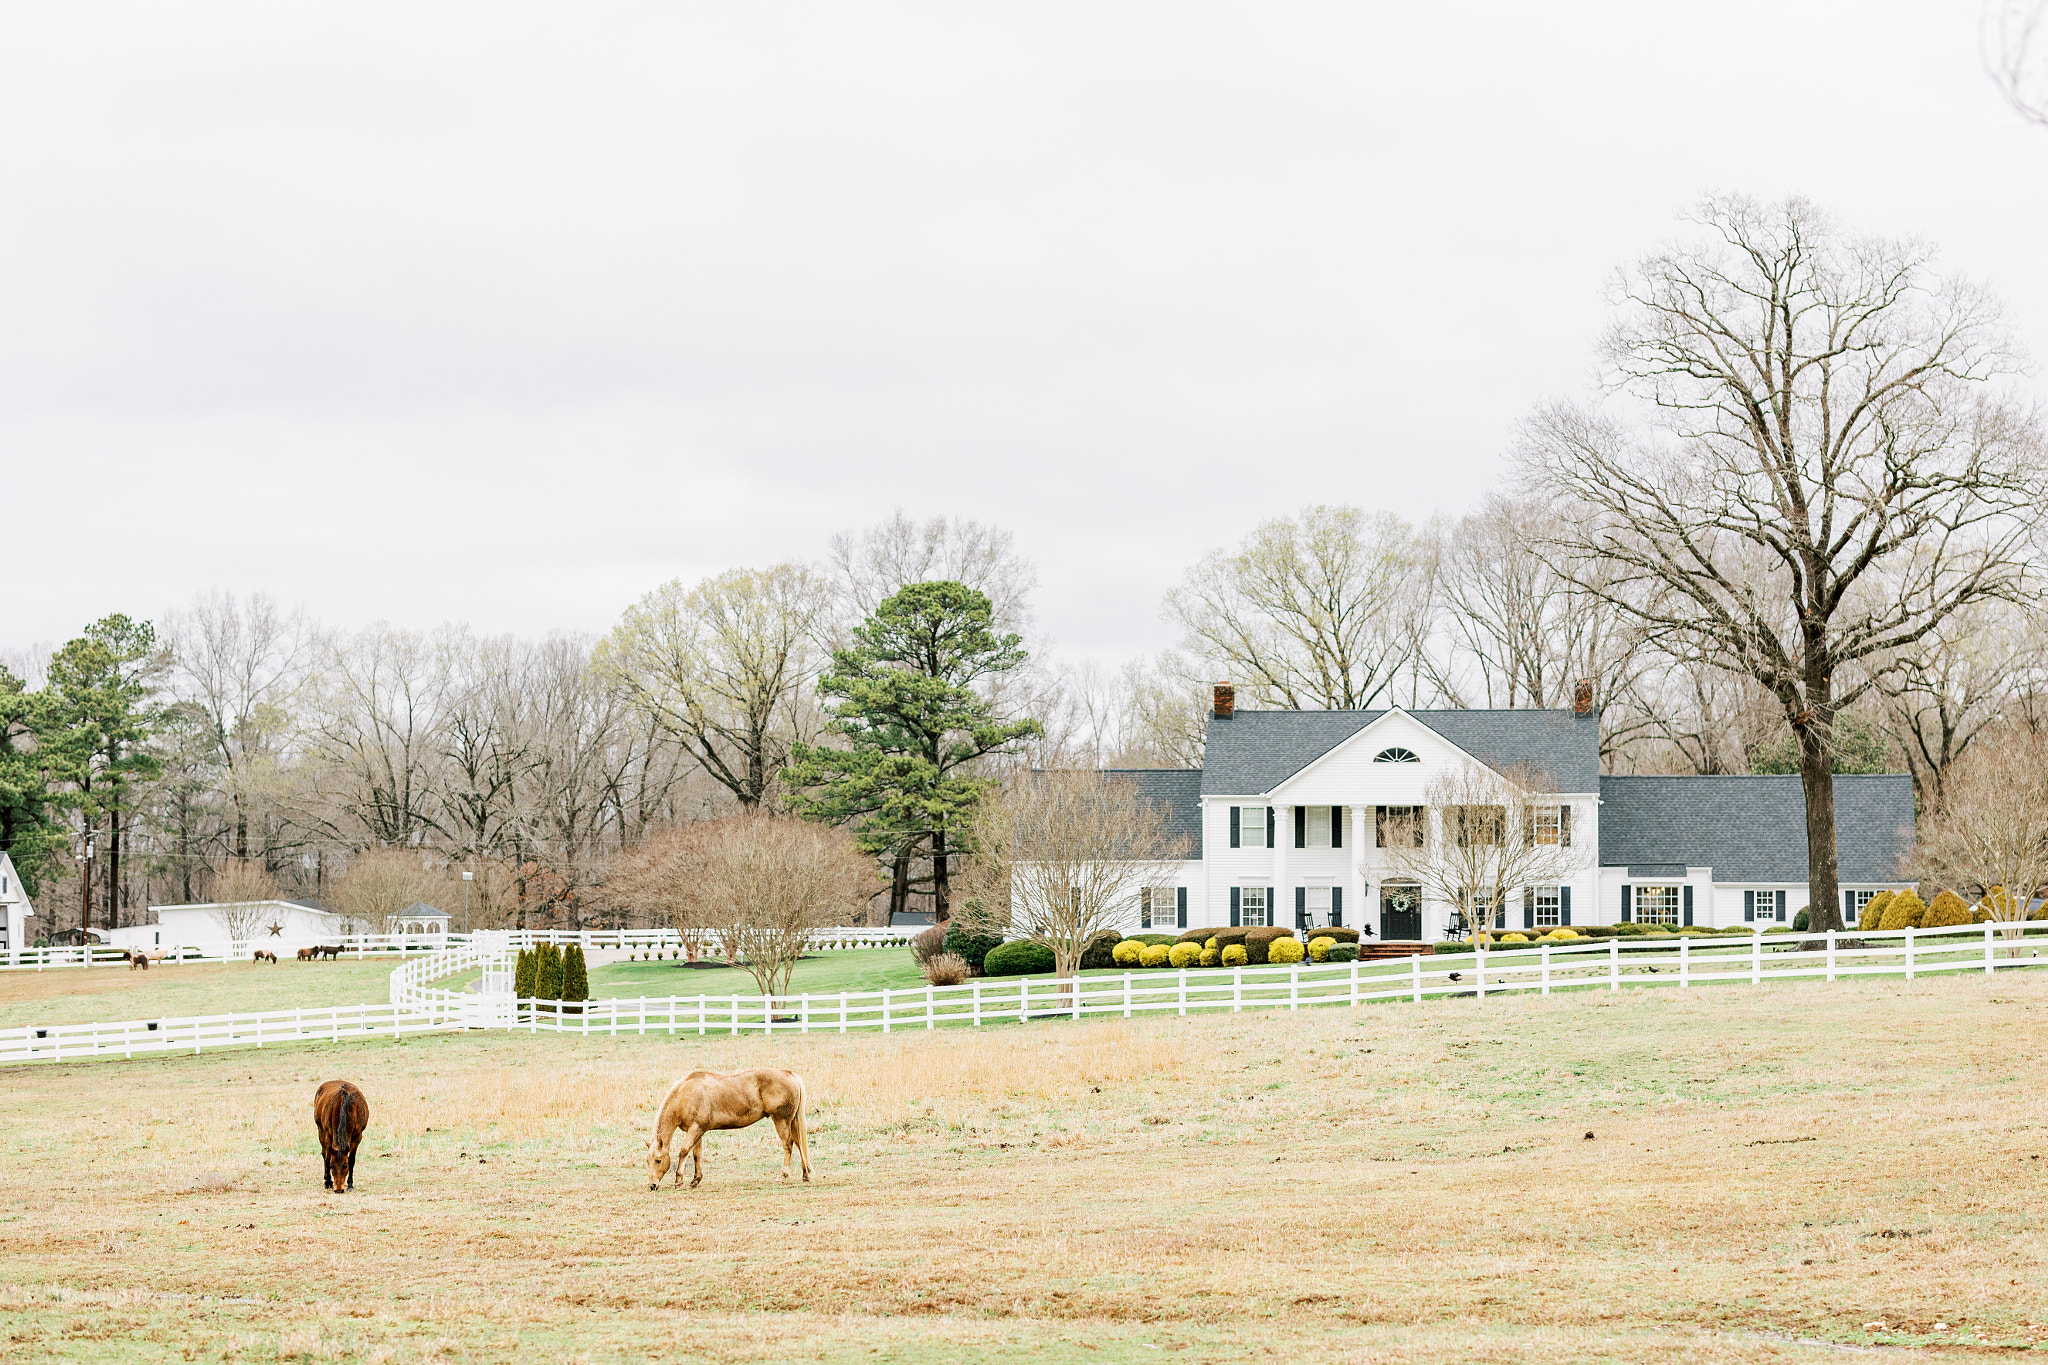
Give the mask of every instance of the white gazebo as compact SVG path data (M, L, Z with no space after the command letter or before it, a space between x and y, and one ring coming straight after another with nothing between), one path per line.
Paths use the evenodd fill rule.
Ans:
M450 914L423 902L415 902L399 914L393 927L395 934L445 936L451 925Z

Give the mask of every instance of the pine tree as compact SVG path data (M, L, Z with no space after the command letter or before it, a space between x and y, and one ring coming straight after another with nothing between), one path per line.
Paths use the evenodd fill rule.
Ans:
M105 819L108 838L102 852L106 926L117 927L122 886L121 859L125 827L137 803L137 786L162 777L162 764L152 745L163 718L153 699L164 657L151 624L113 614L91 625L81 637L68 642L50 659L48 689L53 722L43 747L53 775L74 788L63 800L80 811L89 828Z
M39 895L41 878L53 870L53 860L62 838L61 828L52 818L54 799L48 788L47 764L37 748L52 719L48 693L27 691L24 683L0 665L0 851L10 854L27 895Z
M976 685L1013 670L1027 659L1018 635L995 635L989 597L956 581L912 583L882 602L819 681L820 694L837 700L830 729L845 740L845 747L796 746L786 781L803 792L794 803L801 814L830 824L850 824L861 847L893 870L890 916L904 909L910 859L921 854L932 859L935 908L942 921L950 910L949 860L980 796L992 783L966 771L974 760L1011 749L1019 741L1043 732L1036 720L1003 721Z

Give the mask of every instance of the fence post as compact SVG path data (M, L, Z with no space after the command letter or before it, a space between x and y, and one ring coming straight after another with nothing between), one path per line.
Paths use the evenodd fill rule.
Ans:
M1178 1015L1185 1016L1187 1012L1187 1000L1188 972L1184 967L1180 972L1180 977L1178 995Z
M708 1005L706 993L700 993L699 1002L699 1032L701 1037L706 1034L708 1025L707 1011Z
M980 979L976 978L972 983L972 1025L978 1028L981 1024L981 990Z
M1991 923L1987 922L1984 927L1984 970L1987 975L1993 974L1995 967L1995 956Z
M1914 941L1916 931L1910 926L1905 929L1905 979L1909 981L1914 979Z
M927 1023L927 1031L935 1029L935 986L928 984L926 989Z
M1689 987L1689 940L1681 938L1680 943L1680 979L1679 983L1682 989Z
M1477 999L1485 1000L1487 987L1485 969L1488 956L1486 952L1474 950ZM1419 966L1419 955L1417 961Z
M1550 945L1546 944L1541 946L1540 960L1541 964L1541 985L1540 994L1547 996L1550 992L1551 971L1550 964Z
M1078 974L1070 979L1072 986L1072 1018L1077 1021L1082 1017L1082 997L1083 981Z
M1301 968L1299 964L1295 964L1290 967L1290 991L1289 1004L1290 1012L1298 1011L1299 1005L1299 992Z
M1029 1015L1028 1004L1029 977L1019 977L1019 995L1020 999L1019 1012L1020 1022L1028 1022Z
M847 1021L849 997L849 993L842 992L840 1001L839 1022L839 1033L844 1034L847 1030Z
M1752 985L1760 985L1761 975L1761 955L1762 933L1758 932L1752 936Z
M799 1024L800 1032L807 1035L809 1031L809 1019L810 1009L808 993L803 993L800 997L800 1013Z
M1411 971L1414 1002L1420 1004L1423 999L1420 962L1420 954L1411 955Z
M1833 982L1836 978L1836 967L1837 931L1831 928L1826 933L1826 981Z
M1233 968L1233 987L1232 1012L1242 1012L1242 987L1243 967Z
M1355 956L1350 964L1349 983L1349 1005L1355 1009L1359 1003L1359 964Z
M1609 940L1610 974L1610 991L1619 991L1619 946L1618 938Z

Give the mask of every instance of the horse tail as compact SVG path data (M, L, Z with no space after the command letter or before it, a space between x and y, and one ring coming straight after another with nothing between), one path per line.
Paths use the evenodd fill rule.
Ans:
M795 1134L801 1137L806 1135L805 1124L805 1110L807 1106L807 1092L804 1078L798 1073L792 1071L787 1073L792 1081L795 1092L795 1102L794 1113L791 1121Z

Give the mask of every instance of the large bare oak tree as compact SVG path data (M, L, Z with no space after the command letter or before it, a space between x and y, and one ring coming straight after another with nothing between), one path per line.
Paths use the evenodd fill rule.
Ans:
M1885 660L1929 635L1959 610L1986 600L2023 600L2031 592L2028 531L2041 494L2039 422L2001 386L2017 365L1994 302L1972 284L1936 275L1924 245L1851 236L1801 199L1766 207L1741 196L1708 199L1697 212L1698 237L1657 250L1618 279L1619 313L1604 342L1611 401L1600 407L1554 404L1528 421L1519 459L1530 486L1574 509L1552 549L1577 582L1643 621L1667 655L1753 676L1773 697L1799 743L1815 928L1840 927L1832 774L1836 714L1878 682Z

